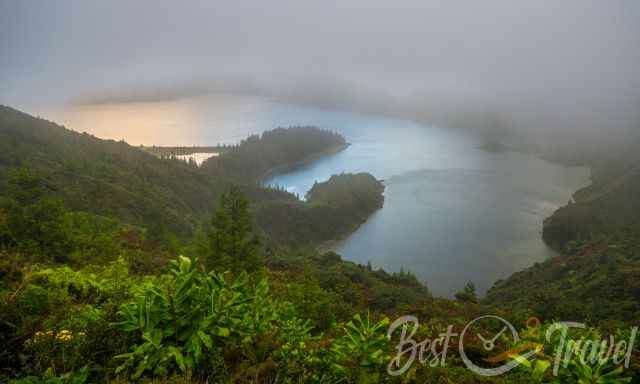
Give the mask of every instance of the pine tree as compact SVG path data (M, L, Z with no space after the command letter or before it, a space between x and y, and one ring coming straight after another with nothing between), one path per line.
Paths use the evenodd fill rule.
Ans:
M243 269L251 270L259 267L259 259L257 250L259 241L253 230L253 219L249 211L249 201L237 187L233 186L221 195L217 209L213 213L209 238L210 242L210 253L206 265L211 269L220 268L230 269L235 271Z
M467 284L462 291L457 292L455 295L456 299L461 302L473 303L477 303L478 301L475 285L471 282L468 282Z

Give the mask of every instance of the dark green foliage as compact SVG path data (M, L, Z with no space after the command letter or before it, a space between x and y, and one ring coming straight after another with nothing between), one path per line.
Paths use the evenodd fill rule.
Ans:
M5 196L13 200L20 205L30 205L35 203L43 197L47 191L44 181L41 176L40 176L30 169L22 167L23 168L11 168L7 170L5 182L6 191Z
M124 225L116 219L80 212L68 212L65 219L71 241L71 250L69 258L69 265L81 265L107 263L119 256L125 256L136 247L135 241L144 242L144 233L140 228Z
M147 242L143 229L123 224L115 219L82 212L69 212L61 200L45 193L47 189L43 178L27 168L8 169L7 183L9 191L6 197L0 197L0 247L20 255L24 262L44 262L67 263L73 265L80 265L109 262L121 255L126 256L128 252L144 247Z
M296 318L290 305L273 300L268 294L268 284L262 279L253 289L245 273L234 280L220 273L205 273L187 258L181 258L169 265L169 272L156 282L145 286L132 303L124 305L120 314L122 320L114 325L117 330L136 333L141 341L132 347L132 351L115 357L124 361L115 373L130 369L134 379L144 375L164 376L177 371L184 372L188 370L202 377L217 378L224 377L234 364L240 364L249 369L257 369L270 355L273 360L280 346L289 339L300 336L306 338L310 329L302 320ZM301 325L301 335L286 334L296 324ZM266 355L254 354L263 348Z
M550 324L542 324L521 330L520 335L524 339L510 345L514 347L521 345L535 345L537 353L531 358L525 359L519 355L514 358L521 364L514 371L528 376L533 383L556 383L579 384L592 383L615 384L630 383L633 379L626 374L622 364L615 364L612 360L613 355L618 360L624 357L626 350L618 350L612 349L608 359L602 359L606 352L594 359L586 356L594 350L587 348L587 353L582 346L592 343L602 343L603 335L599 329L590 327L580 328L571 328L564 325ZM556 354L560 352L558 348L562 348L563 358L563 363L558 366L558 372L553 373ZM568 335L567 340L563 344L561 333ZM621 334L617 333L615 337L625 337Z
M60 197L70 209L117 217L127 223L139 225L158 223L175 233L182 234L188 233L201 213L206 213L210 207L209 203L219 190L215 182L184 162L176 160L163 160L123 142L99 139L87 134L77 133L45 120L35 118L7 107L0 106L0 173L9 168L20 166L29 168L45 176L49 197ZM5 195L6 188L1 186L5 180L0 180L0 195Z
M7 183L7 196L0 199L0 217L4 218L0 222L0 246L14 248L23 254L35 255L44 259L59 262L67 262L71 246L71 239L66 226L66 209L59 199L44 195L46 191L42 179L27 169L12 169L8 172Z
M359 211L361 216L368 215L371 210L381 208L384 200L382 194L384 190L384 185L368 173L359 173L357 174L343 174L331 176L328 181L314 184L307 194L307 200L313 204L325 204L336 207L347 207Z
M125 299L133 282L129 277L125 262L121 260L100 268L90 268L78 271L65 267L41 268L35 267L23 269L19 280L0 291L0 344L4 345L0 356L0 364L6 372L0 372L0 378L18 368L23 374L42 375L56 375L79 370L88 365L99 371L113 368L112 353L126 347L129 338L115 337L115 333L108 324L115 319L115 311L120 302Z
M314 377L313 381L340 380L380 374L368 364L361 372L346 369L353 364L315 341L321 336L310 336L311 324L299 319L311 317L319 330L331 330L350 317L354 306L384 309L417 303L429 296L427 290L410 275L391 275L342 261L336 254L301 253L299 258L279 257L269 251L267 259L270 265L293 262L307 270L297 272L294 264L283 272L269 272L274 278L286 280L286 285L276 284L277 296L291 301L292 305L268 294L265 282L257 284L254 292L244 272L233 282L222 274L206 273L184 258L169 267L170 273L140 281L126 272L126 263L136 272L156 272L165 256L157 255L154 262L147 261L159 248L150 247L143 230L122 224L117 220L81 212L68 212L63 207L60 216L67 249L65 263L87 268L77 271L67 267L30 267L28 261L21 259L18 242L4 244L9 257L0 266L0 342L7 346L9 352L0 356L8 372L35 375L31 380L53 382L83 381L115 374L117 365L112 356L121 355L131 364L123 366L121 373L129 372L161 377L185 371L206 377L236 381L261 377ZM230 188L222 197L209 225L198 230L188 250L192 253L208 252L216 269L256 269L260 264L257 258L264 251L254 232L248 202L239 188ZM24 200L36 205L48 195L26 193L40 188L45 181L27 171L17 170L24 182L14 191L23 192ZM204 319L198 308L209 308L213 297L218 297L222 306L215 314L215 333L200 334ZM122 307L128 320L119 319L117 328L126 331L126 335L114 336L109 323L116 321L116 309L133 296L133 302ZM90 263L106 264L118 255L124 257L110 267L94 269ZM28 238L33 235L19 227L3 225L19 235ZM49 261L31 249L28 255L31 261ZM351 335L338 338L335 344L349 346ZM395 291L402 300L391 302L385 295ZM163 329L159 348L157 331L146 331L149 324L155 329ZM144 324L143 329L127 327L132 324ZM3 223L15 216L3 214ZM213 290L216 284L228 287ZM252 275L257 279L265 271ZM211 239L221 239L217 246Z
M543 239L561 252L559 256L533 266L515 274L506 280L497 282L487 295L487 302L523 314L534 314L545 319L567 319L594 322L611 328L618 324L632 324L640 315L640 286L637 278L640 265L638 254L640 247L640 194L640 174L638 170L639 157L636 142L630 142L592 163L592 184L574 194L574 201L558 210L544 222Z
M209 251L206 263L209 268L228 269L237 271L242 269L251 270L259 268L260 264L258 253L259 241L253 230L253 219L249 211L249 202L237 187L232 186L226 192L221 195L218 206L214 212L210 223L209 242Z
M322 253L308 251L302 252L294 252L279 249L267 259L269 269L278 272L279 276L273 280L283 281L274 288L299 306L300 311L313 320L320 329L326 329L334 321L345 321L350 319L354 308L363 311L370 309L386 313L402 313L406 311L412 312L418 309L428 312L433 309L434 304L429 290L412 275L396 273L391 274L381 270L371 271L364 266L342 260L339 255L332 252ZM317 312L318 307L321 303L325 303L327 311Z
M335 175L325 182L315 184L308 194L306 202L292 201L266 201L255 206L256 223L266 232L267 236L278 243L296 246L314 246L327 241L340 239L346 234L352 232L368 218L372 213L381 208L384 200L383 194L384 185L368 173Z
M344 325L345 336L338 339L333 343L331 351L335 356L337 369L354 382L361 384L376 383L380 382L383 369L390 358L387 354L388 342L385 333L390 321L386 317L377 323L371 321L369 313L364 320L359 315L355 315L353 320Z
M317 277L310 271L306 271L299 274L293 274L285 272L273 272L271 279L274 293L278 296L293 303L301 317L306 318L311 320L315 326L314 330L323 331L328 331L340 321L347 320L352 314L353 306L339 293L332 289L321 287Z
M205 162L200 169L177 159L162 159L137 147L132 147L123 142L99 139L87 134L80 134L45 120L35 118L8 107L0 106L0 172L17 167L28 168L45 177L44 181L47 197L59 197L69 209L115 218L125 223L146 228L148 240L167 251L177 251L179 241L189 238L195 228L210 217L211 204L233 182L259 210L263 201L268 214L281 208L299 210L302 215L326 215L327 211L320 209L309 212L296 196L282 190L259 187L259 179L270 172L343 149L346 145L344 138L338 134L314 127L279 128L247 139L236 146L226 147L221 155ZM349 213L360 214L354 210L343 212L342 223L337 221L330 233L334 240L353 229L353 223L363 219L348 217ZM285 216L273 216L267 220L259 220L258 225L268 234L272 228L287 228L292 222ZM6 177L0 177L0 197L9 195ZM291 241L290 245L300 245L304 242ZM0 213L0 228L5 220ZM289 208L288 203L297 203Z
M628 234L619 234L606 237L597 237L589 241L571 243L562 255L519 272L506 280L498 282L488 291L486 302L518 312L528 311L535 315L547 320L570 318L577 321L585 321L611 325L622 324L637 325L633 322L640 316L640 281L637 277L640 266L637 250L640 245L639 237Z
M310 160L320 155L331 153L343 149L346 145L345 139L338 134L312 126L277 128L258 135L253 135L242 141L239 145L229 148L219 156L210 158L201 165L203 172L216 177L242 184L253 183L276 169L281 169L294 166Z
M458 301L466 303L477 303L478 301L475 285L470 281L464 288L463 290L456 293L455 296Z
M549 218L544 221L543 238L547 243L559 250L572 240L588 240L594 235L601 233L609 234L618 231L637 231L640 226L640 170L640 153L638 149L640 142L631 142L618 149L612 154L608 153L600 160L592 163L592 184L574 193L574 201L559 209Z
M368 174L338 175L313 187L304 203L283 190L258 187L256 179L277 168L345 147L341 136L311 127L280 129L244 141L201 169L181 161L157 158L127 145L78 134L2 106L0 118L0 380L21 383L127 382L139 378L153 382L310 383L478 383L528 383L551 378L541 357L500 378L482 378L471 373L454 357L441 369L418 364L404 376L395 379L385 374L386 363L396 351L384 334L390 318L414 313L425 326L418 336L436 338L450 323L459 331L473 317L492 312L521 321L534 313L548 320L555 318L596 322L608 330L640 317L640 288L637 284L639 237L627 221L585 241L570 241L563 256L537 265L499 283L488 294L489 309L478 302L472 283L456 295L459 301L434 298L412 273L389 273L342 260L338 254L313 250L321 242L341 238L382 206L384 185ZM610 373L609 379L624 382L617 366L583 366L575 358L559 382L591 382ZM612 197L601 212L620 212ZM623 200L633 198L632 189L624 188ZM209 204L220 198L212 214ZM626 176L620 185L632 185ZM176 257L182 251L193 258ZM480 346L471 345L469 350L480 351Z

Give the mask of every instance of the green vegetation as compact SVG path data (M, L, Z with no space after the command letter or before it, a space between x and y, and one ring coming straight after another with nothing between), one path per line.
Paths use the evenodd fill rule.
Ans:
M277 169L292 167L312 160L319 156L339 151L346 147L345 139L336 133L311 126L280 128L265 132L260 135L253 135L244 140L238 145L230 148L220 156L207 159L202 165L202 169L205 174L232 181L239 184L255 182Z
M0 356L4 378L23 377L22 382L82 382L99 380L177 377L188 375L196 380L270 381L277 377L312 379L319 382L378 377L383 373L387 343L383 336L386 320L378 324L352 316L369 308L380 308L371 316L382 319L382 310L421 305L433 305L427 290L413 276L405 274L392 275L342 261L338 255L265 249L256 238L246 198L234 187L222 195L206 229L205 262L183 257L176 258L151 247L144 234L115 221L106 223L94 215L67 211L61 202L56 216L24 217L51 198L41 193L44 182L28 170L15 170L7 185L16 193L6 198L6 206L14 208L20 198L22 210L1 210L2 223L12 223L22 220L30 224L14 228L2 226L2 264L0 268L0 342L6 349ZM52 223L59 224L61 237L46 238L33 247L30 237L36 227L54 227ZM81 254L82 258L55 259L49 249L61 240L69 247L62 255ZM195 238L182 246L187 253L200 249L199 239ZM391 305L389 293L398 293L404 300ZM266 270L254 255L266 255ZM97 236L94 247L87 247L88 240ZM273 281L271 294L267 278ZM68 217L74 225L64 225Z
M221 377L233 381L276 375L291 377L351 377L350 367L361 362L344 354L345 348L358 348L358 343L342 342L333 350L325 348L330 339L340 340L341 325L368 308L389 309L432 302L428 290L409 274L389 274L342 261L338 255L299 250L262 235L269 232L255 226L251 210L259 210L261 199L281 203L295 203L299 208L316 207L347 210L334 223L346 231L382 204L382 186L369 175L343 175L315 188L318 196L305 203L282 191L255 187L256 179L248 178L235 188L224 175L213 176L182 161L156 158L127 145L73 132L2 106L0 128L2 138L0 224L0 341L5 349L0 354L1 378L32 376L25 381L69 382L108 381L118 377ZM260 141L268 151L254 157L254 137L229 151L229 164L243 164L240 153L263 165L267 156L272 166L287 164L344 144L342 137L312 127L266 133ZM368 375L382 367L363 360ZM265 224L264 228L278 228L276 219ZM194 256L193 260L175 257L181 253ZM390 294L395 293L404 298L396 303ZM292 152L282 151L282 144L291 145ZM366 359L367 347L356 359ZM274 293L269 293L268 277ZM344 234L333 230L333 237Z
M113 325L116 330L134 334L138 342L130 347L131 351L113 357L124 362L116 369L116 373L131 371L131 379L137 379L146 374L162 377L172 373L189 371L198 376L223 375L225 371L240 372L255 372L255 377L267 375L276 365L277 360L284 359L283 365L296 364L295 358L287 362L290 355L280 349L290 340L301 341L308 340L310 328L308 322L297 318L291 304L275 300L269 295L267 282L263 279L252 286L246 273L242 273L234 280L222 273L206 273L188 258L182 257L168 265L169 272L157 280L146 284L134 296L132 302L123 304L119 313L120 320Z
M265 230L268 237L279 243L297 246L313 246L332 240L336 240L353 231L366 220L369 216L383 206L383 197L384 185L368 173L334 175L328 181L315 184L308 193L306 202L294 201L265 201L256 206L256 223Z
M214 212L210 225L208 236L209 240L209 252L206 252L209 266L221 266L236 271L243 269L248 270L256 269L261 265L257 252L259 241L253 230L253 220L249 213L249 202L236 187L231 187L227 192L222 194L220 198L220 204Z
M513 318L524 318L534 316L547 321L561 319L596 324L601 329L613 334L617 330L637 326L637 320L640 316L640 286L638 276L640 272L640 237L638 215L639 178L637 173L638 155L633 146L627 146L593 166L591 185L575 193L573 202L555 212L553 216L545 221L543 236L548 243L560 251L560 255L519 272L505 280L497 282L488 292L484 304L509 310ZM577 359L573 359L574 380L580 379L584 382L630 382L611 378L621 376L620 372L609 366L583 367ZM637 375L639 367L635 364L632 371ZM617 372L609 376L603 377L608 372Z
M200 168L175 160L158 158L128 145L96 139L2 107L0 120L0 232L0 381L16 383L121 383L127 382L220 383L538 383L622 383L639 372L637 348L632 357L632 369L623 373L618 365L582 362L577 352L572 352L570 364L555 377L550 368L556 345L543 339L548 322L536 329L524 325L521 343L501 345L501 354L528 343L536 346L536 357L501 377L483 378L468 370L458 356L457 343L450 343L446 366L416 363L401 377L387 375L387 366L397 353L397 333L391 341L386 335L390 320L412 313L422 322L414 340L440 340L447 329L459 333L471 319L492 312L520 325L532 314L549 321L570 316L599 326L577 331L578 340L597 340L617 326L632 324L639 314L637 277L639 240L633 231L619 230L568 243L564 255L497 283L483 302L470 282L451 300L436 298L410 273L389 273L342 260L336 253L317 251L316 246L350 232L383 204L383 184L368 174L342 174L313 186L304 202L285 192L256 186L259 177L275 167L289 165L345 144L341 137L312 127L276 131L248 140ZM473 336L464 347L467 353L492 367L491 355ZM629 339L630 335L621 330L614 336ZM483 335L500 331L489 327Z
M544 224L543 237L546 242L558 249L562 249L567 243L573 240L589 240L593 235L597 235L602 233L609 234L619 231L630 232L637 232L640 227L640 170L640 155L637 150L639 142L633 142L624 147L615 149L602 155L603 160L595 163L592 167L592 181L591 185L578 191L574 195L574 201L554 213Z
M575 201L555 212L544 224L543 238L551 245L561 251L559 256L519 272L504 281L497 282L488 293L486 302L519 312L527 311L544 319L568 319L591 322L612 327L616 325L633 325L640 315L640 285L637 277L640 270L640 250L639 213L640 179L637 166L640 159L634 145L629 145L593 166L591 185L576 192L574 196Z
M515 345L533 345L536 353L532 359L516 358L521 364L516 369L530 377L532 383L555 383L559 384L570 383L580 384L585 383L619 384L632 382L633 378L625 375L624 369L612 363L613 357L617 359L624 359L625 350L613 350L612 358L607 361L596 359L593 363L589 362L590 357L585 356L583 347L594 340L602 340L602 335L597 328L571 329L565 325L544 325L537 327L530 327L522 332L523 340ZM556 357L560 353L564 358L562 365L566 364L567 368L558 370L557 375L552 375ZM571 341L563 343L561 337L563 333L569 335ZM617 337L629 336L618 333ZM547 333L551 335L550 339L546 337ZM587 347L587 353L592 352Z
M200 168L172 157L160 158L136 147L132 147L125 143L99 139L87 134L76 133L49 121L39 119L5 106L0 106L0 175L19 167L27 168L43 177L47 196L58 198L74 211L88 212L117 219L124 223L146 228L150 239L162 244L169 243L176 237L184 240L190 237L202 222L207 220L215 201L229 185L236 184L254 206L266 202L275 205L293 203L302 206L297 197L282 190L259 187L259 179L275 169L291 166L344 148L346 143L343 137L335 133L314 127L280 128L247 138L238 145L225 147L222 154L205 162ZM354 229L352 222L363 219L348 217L348 212L343 216L348 222L339 228L346 231ZM271 228L287 227L288 223L278 223L275 218L262 228L268 233ZM9 191L6 177L0 177L0 196L6 196ZM335 238L345 236L346 232L334 233ZM176 147L167 150L187 150Z
M464 288L463 290L458 292L455 294L455 298L459 301L464 302L477 303L478 301L478 297L477 297L475 285L473 283L469 282Z
M47 192L50 196L62 199L72 210L95 213L99 215L115 217L129 224L142 226L153 225L158 232L166 230L182 235L188 234L201 216L211 208L210 203L225 187L202 175L197 169L179 160L163 160L122 142L98 139L87 134L79 134L47 121L35 118L7 107L0 106L0 174L14 167L26 167L43 176ZM5 195L6 188L4 176L0 181L0 195Z
M188 254L202 252L202 261L155 250L145 238L145 233L115 222L106 223L88 213L75 218L76 222L98 224L63 228L72 254L82 254L61 264L37 248L28 248L14 240L3 243L0 272L0 342L6 348L0 356L2 378L20 383L67 383L166 380L173 382L343 382L364 383L436 382L446 381L475 383L479 378L463 367L452 344L446 369L417 364L407 375L396 379L384 373L394 351L392 343L384 336L390 319L409 313L417 315L426 324L416 338L437 338L451 323L458 333L469 320L489 310L475 303L475 290L471 283L459 294L459 303L434 298L410 273L393 274L342 261L339 255L276 247L270 242L253 241L258 235L252 225L247 201L236 188L223 193L203 236L176 246ZM524 365L515 372L485 382L532 382ZM32 181L22 191L27 196L35 196L41 185L28 173L18 172ZM86 245L97 235L96 228L108 229L93 248ZM586 371L582 366L562 371L568 377ZM3 212L1 216L10 221L23 212ZM487 353L473 344L465 346L480 356ZM38 205L46 196L34 197L29 204ZM63 205L63 217L75 217L79 213L67 212ZM221 247L213 248L216 239L221 238ZM2 232L2 239L13 238Z
M560 256L535 265L515 274L506 280L497 282L487 294L487 303L494 304L514 311L525 312L547 320L560 319L567 319L611 326L634 326L640 315L640 281L637 277L640 270L640 256L638 252L640 241L639 237L620 235L596 237L589 241L571 242Z

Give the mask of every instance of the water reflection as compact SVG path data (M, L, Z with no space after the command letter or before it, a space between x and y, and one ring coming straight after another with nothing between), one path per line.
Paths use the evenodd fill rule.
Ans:
M276 103L257 98L234 96L213 96L201 98L166 102L84 106L36 109L39 114L79 131L86 131L99 137L124 140L135 145L213 145L237 142L248 135L279 126L316 125L341 132L351 144L345 151L270 179L267 183L276 184L303 196L314 182L328 179L331 174L343 172L369 172L386 182L385 206L356 232L337 246L337 250L348 259L396 271L402 268L413 271L419 278L427 282L435 294L450 295L469 281L475 282L481 292L497 280L551 255L540 238L542 220L570 198L572 192L588 182L588 170L584 168L569 168L548 163L533 156L514 153L497 154L480 151L481 139L460 131L435 127L404 120L303 106Z

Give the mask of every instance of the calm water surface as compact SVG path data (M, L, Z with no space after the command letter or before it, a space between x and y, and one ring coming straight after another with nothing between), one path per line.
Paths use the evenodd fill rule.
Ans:
M449 296L472 280L482 293L497 280L552 255L542 242L540 233L543 219L569 200L572 192L588 182L588 169L555 165L532 156L515 153L496 154L479 151L482 140L462 131L435 127L400 119L277 103L257 98L229 96L211 97L159 103L138 103L94 106L26 109L79 131L86 131L99 137L125 140L133 145L211 145L236 142L250 134L281 126L312 124L340 131L352 145L342 152L272 178L266 182L303 195L315 181L324 181L332 174L343 172L369 172L386 183L385 204L356 232L335 247L348 260L366 263L392 271L411 270L436 294Z

